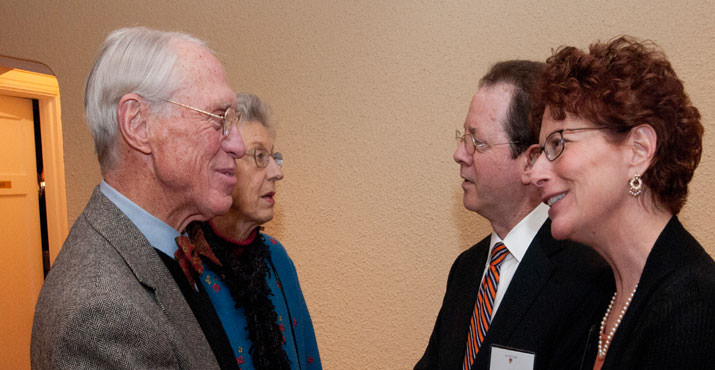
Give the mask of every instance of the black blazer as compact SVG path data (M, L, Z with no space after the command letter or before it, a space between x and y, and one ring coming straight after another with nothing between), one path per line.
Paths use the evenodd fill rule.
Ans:
M550 220L547 220L535 236L518 268L496 313L477 357L474 369L489 369L491 345L499 345L535 353L535 369L579 369L589 336L588 332L593 322L598 320L605 310L614 290L612 274L606 263L588 247L570 242L553 240L550 231ZM415 366L415 370L430 369L452 370L461 368L464 359L469 323L489 248L489 236L460 255L454 263L449 275L445 296L427 348L422 358Z
M602 369L715 369L715 262L695 239L683 227L677 218L673 216L657 240L647 259L636 293L622 321L613 338ZM589 349L590 358L596 355L598 330L593 335L593 344ZM583 369L592 369L592 362L584 364Z

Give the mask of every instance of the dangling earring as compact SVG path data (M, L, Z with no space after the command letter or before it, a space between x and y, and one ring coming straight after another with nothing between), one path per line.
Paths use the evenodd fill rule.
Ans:
M629 185L629 192L633 197L637 197L642 191L642 181L639 175L637 174L630 179L628 183Z

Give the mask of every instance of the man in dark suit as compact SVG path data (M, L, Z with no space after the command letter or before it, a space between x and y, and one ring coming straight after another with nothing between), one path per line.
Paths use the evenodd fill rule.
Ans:
M543 67L543 63L516 60L498 63L480 80L479 87L471 102L454 158L460 166L464 206L488 219L492 228L492 234L464 252L455 261L449 275L445 296L426 350L414 369L485 369L519 365L523 368L548 369L578 368L592 322L597 319L607 304L612 278L605 262L588 248L564 241L556 241L551 237L547 206L541 203L538 191L524 176L529 169L526 149L538 142L537 132L529 129L528 119L531 108L531 97Z
M164 32L138 27L116 30L107 37L88 79L85 94L85 110L103 175L103 180L76 221L44 284L37 303L32 334L31 361L33 369L203 369L238 368L223 330L204 292L190 284L173 258L177 247L174 240L192 220L205 220L227 211L232 203L231 193L235 183L235 159L244 155L245 148L237 128L236 97L226 78L224 68L203 42L185 34Z

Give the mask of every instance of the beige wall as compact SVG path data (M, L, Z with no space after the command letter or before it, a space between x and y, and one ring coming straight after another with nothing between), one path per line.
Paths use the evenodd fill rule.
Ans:
M477 81L491 63L508 58L545 59L553 48L566 43L584 48L591 41L626 33L655 40L665 49L696 106L700 108L706 128L703 159L691 185L691 197L680 217L711 254L715 254L713 223L715 165L713 153L715 59L715 4L710 0L676 2L659 0L585 2L575 6L573 1L512 1L506 6L494 1L185 1L71 1L3 0L0 4L0 53L47 63L59 77L62 99L69 219L74 221L100 178L89 134L82 115L83 84L99 45L109 31L120 26L137 25L186 31L208 41L221 55L236 90L254 92L271 102L279 122L278 148L286 154L285 179L278 188L278 215L266 230L283 241L297 265L316 330L326 369L409 369L423 352L443 295L448 270L456 255L489 232L486 222L462 209L459 169L452 160L454 128L461 126Z

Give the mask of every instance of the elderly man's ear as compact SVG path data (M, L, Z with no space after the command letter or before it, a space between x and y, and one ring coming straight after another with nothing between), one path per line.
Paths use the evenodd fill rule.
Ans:
M123 96L118 103L117 110L117 116L118 128L125 142L132 148L144 154L151 154L151 149L147 121L147 107L146 103L141 96L131 93Z

